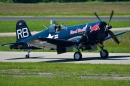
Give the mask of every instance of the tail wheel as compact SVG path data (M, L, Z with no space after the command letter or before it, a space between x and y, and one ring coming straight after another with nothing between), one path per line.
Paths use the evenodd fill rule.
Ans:
M108 56L109 54L107 50L101 50L100 53L101 58L105 59L109 57Z
M82 54L79 52L75 52L74 55L74 60L79 61L82 59Z
M27 55L25 55L25 58L29 58L30 57L27 53Z

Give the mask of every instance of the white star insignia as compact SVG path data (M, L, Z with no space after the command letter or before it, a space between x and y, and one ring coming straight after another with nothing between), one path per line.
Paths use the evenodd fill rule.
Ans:
M47 38L53 38L53 35L52 37L50 33Z

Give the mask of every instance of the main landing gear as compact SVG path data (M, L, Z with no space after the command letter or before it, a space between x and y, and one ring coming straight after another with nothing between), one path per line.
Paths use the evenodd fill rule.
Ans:
M101 58L105 59L108 58L108 54L109 54L107 50L104 49L100 51L100 54Z
M82 59L82 56L81 52L75 52L74 55L74 60L79 61Z
M79 61L82 59L82 55L80 51L80 47L78 45L77 48L78 51L74 53L74 60Z
M26 57L24 58L29 58L30 57L29 52L30 54L30 50L27 50L28 54L24 56Z
M108 58L109 54L107 50L104 49L104 45L103 44L99 44L99 46L101 49L100 54L101 58L105 59Z
M101 58L106 59L108 58L109 54L107 50L105 50L103 44L99 44L99 46L101 49L100 54ZM77 46L77 49L78 51L74 53L74 60L79 61L82 59L82 54L81 54L79 46Z

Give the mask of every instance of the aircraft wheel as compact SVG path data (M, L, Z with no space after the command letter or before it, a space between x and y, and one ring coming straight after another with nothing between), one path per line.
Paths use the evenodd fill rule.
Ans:
M82 59L82 54L79 52L75 52L74 55L74 60L79 61Z
M101 58L105 59L108 58L108 54L109 54L107 50L101 50L100 53Z
M29 58L29 57L28 53L26 56L25 54L25 58Z

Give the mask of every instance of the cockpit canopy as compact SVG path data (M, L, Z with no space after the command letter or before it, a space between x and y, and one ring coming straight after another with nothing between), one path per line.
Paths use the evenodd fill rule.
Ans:
M49 27L48 28L49 33L54 33L58 31L56 31L56 27L57 25L55 24L53 24ZM67 29L67 26L62 24L63 25L59 25L60 26L60 30L59 31L66 29Z

